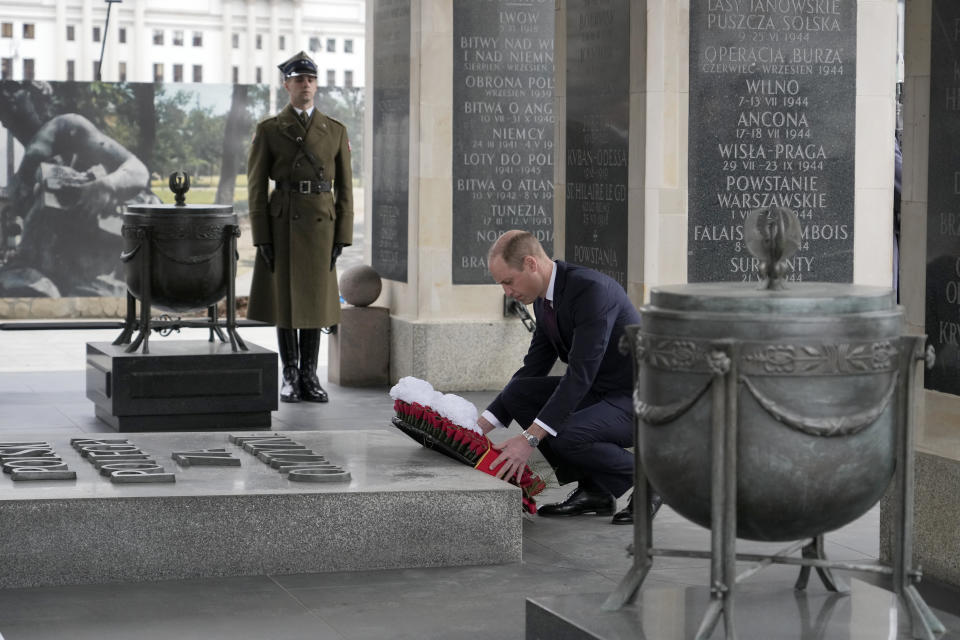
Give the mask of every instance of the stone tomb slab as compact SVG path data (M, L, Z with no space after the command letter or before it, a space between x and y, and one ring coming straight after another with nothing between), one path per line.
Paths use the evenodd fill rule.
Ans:
M118 432L167 431L205 431L223 429L270 429L272 412L278 408L277 381L277 354L247 341L248 351L232 351L229 343L183 340L150 340L150 354L125 352L126 345L115 345L105 342L92 342L86 344L86 397L94 402L96 416Z
M76 475L76 480L13 481L8 473L0 476L0 564L0 588L218 577L509 563L521 560L521 502L518 488L420 447L401 434L386 430L265 432L266 436L287 438L324 457L324 465L348 471L349 479L339 482L301 482L289 480L290 469L277 469L229 439L230 435L249 437L251 432L89 434L91 439L126 439L176 478L173 482L116 483L106 476L63 435L5 432L1 440L10 442L45 441ZM223 449L241 462L239 466L181 465L173 459L173 453Z

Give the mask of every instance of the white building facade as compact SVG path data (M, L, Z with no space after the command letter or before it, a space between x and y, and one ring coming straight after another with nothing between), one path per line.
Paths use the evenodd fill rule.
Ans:
M155 82L256 83L276 84L281 80L277 64L303 49L318 63L320 86L360 87L364 86L364 34L365 0L109 0L38 0L31 2L0 0L0 80L95 81L102 52L101 81Z

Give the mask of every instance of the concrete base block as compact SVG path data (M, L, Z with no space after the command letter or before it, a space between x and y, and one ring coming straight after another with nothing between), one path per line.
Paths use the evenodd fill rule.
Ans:
M495 390L502 388L520 365L532 336L517 319L501 322L472 322L468 321L430 322L411 321L394 315L391 319L390 379L392 383L405 376L413 376L427 380L436 388L445 392L456 391Z
M341 320L336 332L329 335L328 366L328 378L332 383L349 387L380 386L389 385L390 333L390 320L389 309L382 307L343 307L341 311Z
M8 473L0 478L0 561L0 588L235 576L494 564L521 561L522 518L520 489L425 449L393 430L271 432L267 435L285 436L326 457L329 462L351 473L348 482L297 483L217 432L132 434L124 437L175 476L175 482L152 484L118 484L105 477L70 445L69 436L41 436L76 474L76 480L13 481ZM238 466L178 466L171 453L223 447L242 463ZM4 433L3 441L38 441L28 433Z
M151 353L125 353L126 346L107 343L87 343L86 396L95 403L97 417L119 432L164 431L231 429L270 429L272 412L278 408L277 373L277 354L248 342L248 350L234 352L228 343L200 341L152 340L150 344Z
M855 640L861 638L906 638L909 634L897 635L904 624L904 615L899 612L895 596L891 592L852 578L850 596L839 597L825 590L795 591L790 582L775 585L759 583L737 585L735 623L738 637L751 639L770 638L816 638L820 640ZM617 611L602 611L601 606L608 594L546 596L528 599L526 606L526 640L687 640L694 637L710 601L710 592L706 586L664 586L652 584L641 589L635 602ZM710 637L723 637L723 619Z
M915 457L914 559L921 566L924 575L953 586L960 587L960 527L960 502L957 498L960 493L960 460L942 457L917 451ZM881 502L880 521L880 544L881 558L889 562L892 556L894 528L894 503L891 489Z

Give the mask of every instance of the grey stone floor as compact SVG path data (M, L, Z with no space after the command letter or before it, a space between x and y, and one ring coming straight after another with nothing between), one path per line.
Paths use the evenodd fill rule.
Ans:
M523 561L516 564L472 567L262 576L105 585L0 590L0 637L5 640L92 639L313 639L332 640L391 639L524 638L526 597L582 596L594 599L611 591L629 567L624 550L632 535L632 528L612 526L607 518L588 517L554 520L525 515L523 523ZM0 433L30 430L38 436L111 431L93 416L93 404L84 396L84 342L111 340L117 331L70 331L0 331ZM339 430L385 428L393 412L386 388L350 389L327 384L332 402L326 405L281 405L273 419L277 430ZM878 556L878 513L877 508L826 539L829 557L854 561ZM658 558L645 586L652 588L706 585L709 571L707 560ZM708 532L664 508L654 522L655 545L707 549ZM925 582L922 586L929 603L941 611L950 631L945 638L960 638L960 594ZM750 578L751 586L791 597L796 569L777 565ZM785 630L771 609L767 637L814 638L807 629ZM272 349L276 346L271 329L242 330L245 339ZM552 486L539 498L541 503L563 498L567 489ZM483 407L492 393L465 393L466 398ZM742 543L740 550L772 550L782 546ZM822 588L814 577L809 591L821 594Z

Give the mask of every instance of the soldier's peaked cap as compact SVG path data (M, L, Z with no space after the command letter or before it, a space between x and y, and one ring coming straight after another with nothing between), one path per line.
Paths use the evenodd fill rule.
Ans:
M301 51L278 65L285 78L289 78L304 75L317 76L317 67L315 63L304 51Z

